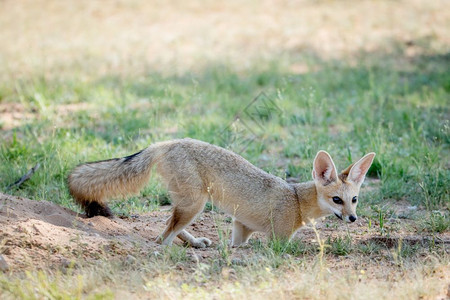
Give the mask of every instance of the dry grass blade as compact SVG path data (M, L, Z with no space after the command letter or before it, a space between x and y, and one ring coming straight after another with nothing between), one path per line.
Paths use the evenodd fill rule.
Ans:
M36 165L29 170L28 171L28 172L15 182L7 187L7 191L11 190L13 188L18 188L26 181L30 179L35 172L39 169L40 165L40 163L37 163Z

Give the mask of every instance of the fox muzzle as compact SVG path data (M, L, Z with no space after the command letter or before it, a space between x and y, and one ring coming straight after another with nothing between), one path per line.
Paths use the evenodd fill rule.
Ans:
M352 222L352 223L356 221L357 219L357 217L353 215L348 215L350 216L346 217L346 221L348 222Z
M336 217L337 217L342 220L343 220L342 215L336 214L338 213L334 213Z

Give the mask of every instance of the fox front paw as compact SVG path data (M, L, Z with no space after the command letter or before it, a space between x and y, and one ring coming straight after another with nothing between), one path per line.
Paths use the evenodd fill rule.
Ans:
M204 248L209 247L212 243L209 239L202 237L198 238L197 238L191 242L190 243L191 246L197 248Z

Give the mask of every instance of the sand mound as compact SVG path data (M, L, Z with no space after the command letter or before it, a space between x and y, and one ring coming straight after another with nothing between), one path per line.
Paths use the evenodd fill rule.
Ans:
M164 228L164 221L168 216L170 212L159 212L133 218L122 219L117 217L110 219L103 217L96 217L87 219L82 215L53 203L42 201L35 201L0 193L0 253L6 261L10 270L31 266L42 267L52 267L59 264L65 264L69 261L82 257L88 259L96 259L102 255L110 255L123 254L129 251L135 251L137 246L141 247L142 251L152 251L160 246L154 242L157 236Z
M170 209L129 217L115 217L111 219L100 216L88 218L71 210L47 201L36 201L0 193L0 256L7 264L9 271L16 271L32 267L45 269L65 267L79 261L90 261L107 258L126 259L129 254L138 254L147 255L161 250L161 246L155 241L165 227L165 221L170 215ZM206 213L199 217L195 223L190 226L189 230L196 236L205 236L214 241L218 240L212 213ZM198 257L209 257L217 250L211 248L196 250ZM181 240L176 240L175 243L181 244Z

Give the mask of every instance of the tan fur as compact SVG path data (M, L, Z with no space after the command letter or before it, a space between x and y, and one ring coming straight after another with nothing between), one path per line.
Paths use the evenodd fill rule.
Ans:
M342 216L347 217L355 212L356 205L351 204L351 197L358 195L361 182L342 180L337 176L334 164L326 152L321 151L315 159L313 175L314 181L293 185L256 167L237 154L219 147L193 139L182 139L154 144L140 152L130 157L83 164L73 170L68 179L70 192L76 201L85 208L88 216L101 214L109 216L109 211L105 203L109 198L137 192L148 182L153 165L167 186L173 202L173 213L161 238L164 244L171 244L176 236L196 247L208 247L211 242L205 238L196 238L184 230L203 209L208 200L233 217L234 221L233 227L232 244L236 246L247 241L252 232L257 231L264 232L271 237L282 238L289 238L304 224L312 220L338 212ZM351 178L361 180L371 162L355 169L352 173L360 176ZM337 195L341 196L346 204L337 207L329 198ZM346 170L345 178L349 178L355 165Z

